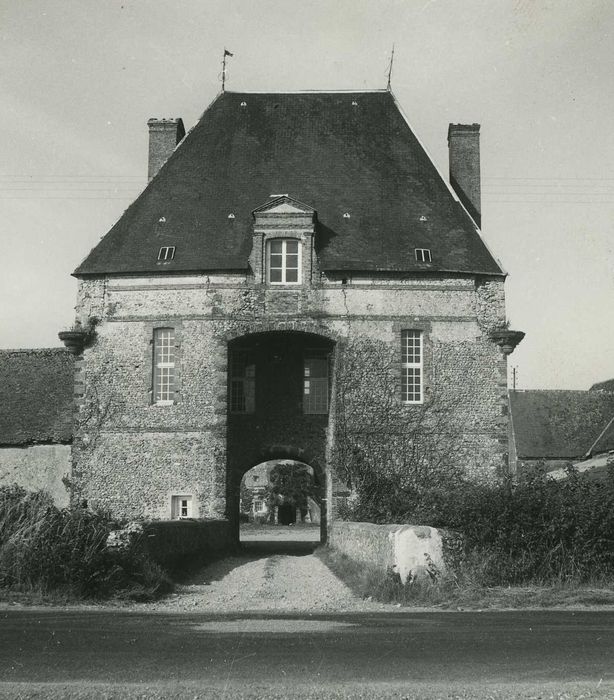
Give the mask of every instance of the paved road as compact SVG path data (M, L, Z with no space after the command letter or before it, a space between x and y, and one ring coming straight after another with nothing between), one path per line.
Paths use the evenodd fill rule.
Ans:
M492 686L489 697L536 697L534 687L574 688L578 694L592 688L591 697L614 697L614 612L488 612L315 615L311 616L277 615L148 614L113 611L69 611L0 609L0 694L4 697L89 697L86 690L96 683L107 689L100 697L133 697L127 690L149 689L150 694L137 693L134 697L175 697L171 688L188 688L186 697L477 697L483 695L430 695L445 689ZM40 689L41 694L18 694L30 687ZM528 695L510 695L511 689L521 691L526 686ZM337 695L321 694L325 688L336 688ZM206 689L218 695L199 695L196 689ZM52 688L64 688L67 694L53 695ZM360 695L358 688L366 688L367 695ZM46 685L20 686L24 682ZM416 696L409 690L423 688Z

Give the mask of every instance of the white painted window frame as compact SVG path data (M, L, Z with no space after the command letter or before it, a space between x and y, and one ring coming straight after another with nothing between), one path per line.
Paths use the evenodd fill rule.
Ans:
M175 403L176 386L177 382L176 369L177 345L175 328L171 327L153 328L153 404L159 406L169 406ZM167 334L172 338L172 343L162 344L158 342ZM172 372L165 372L165 370L172 370ZM159 359L164 356L168 359Z
M266 241L266 276L268 284L276 286L284 285L294 286L302 284L302 241L297 238L272 238ZM281 269L281 281L271 281L271 248L273 243L282 243L282 249L281 255L282 259L282 264L281 268L272 268L275 269ZM297 244L297 281L287 281L287 270L296 268L287 268L287 244L290 242Z
M406 329L401 332L401 361L402 381L401 386L403 403L409 405L414 405L423 404L424 400L424 335L423 331L416 329ZM410 375L415 374L416 370L418 371L418 392L412 391L412 397L408 398L409 394L406 390L410 383L409 380ZM410 337L413 340L418 339L418 360L415 351L411 353L412 359L410 359L409 346L408 342ZM416 387L416 382L413 380L411 386ZM412 348L416 347L412 341ZM416 393L419 393L416 399Z
M158 258L158 262L167 262L173 260L175 255L176 247L174 246L163 246L159 248Z
M415 258L417 262L429 263L432 262L432 257L430 249L420 248L415 248Z
M184 494L180 495L171 495L171 519L188 519L193 517L193 498L191 494Z

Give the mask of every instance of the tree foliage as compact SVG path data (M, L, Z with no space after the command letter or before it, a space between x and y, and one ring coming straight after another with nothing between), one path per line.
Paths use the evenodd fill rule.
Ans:
M273 513L274 506L283 503L293 506L303 514L307 511L309 498L315 498L316 495L312 473L305 465L299 465L280 462L273 467L269 476L268 498L269 506L269 512Z

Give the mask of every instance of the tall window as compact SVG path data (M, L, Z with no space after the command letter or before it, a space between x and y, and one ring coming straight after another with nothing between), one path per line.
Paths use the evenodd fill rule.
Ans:
M299 284L301 280L300 269L301 248L299 240L287 239L276 239L268 242L267 247L267 278L269 283L274 284Z
M254 359L252 353L247 350L235 350L231 353L230 364L230 411L233 413L253 413L255 409L255 372L256 368Z
M402 331L402 400L406 403L422 403L423 399L423 337L421 331L413 330Z
M164 405L172 404L175 398L176 386L175 361L176 363L176 349L175 332L173 328L160 328L154 330L154 335L153 339L154 347L153 357L154 367L154 403Z
M304 360L303 410L305 414L324 414L328 413L328 361L327 357L321 356L319 357L309 357Z

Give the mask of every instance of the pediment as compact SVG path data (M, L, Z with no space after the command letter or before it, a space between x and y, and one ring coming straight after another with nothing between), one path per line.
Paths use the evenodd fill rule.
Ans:
M281 195L271 199L253 211L253 215L260 214L293 214L306 215L312 214L316 211L311 207L287 195Z

